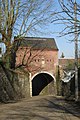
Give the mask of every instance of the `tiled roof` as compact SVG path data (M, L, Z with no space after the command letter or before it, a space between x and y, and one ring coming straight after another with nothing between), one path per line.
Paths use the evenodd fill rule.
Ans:
M72 59L60 58L59 60L59 64L62 65L67 65L70 61L70 63L74 63L74 60L76 59Z
M64 58L60 58L59 61L59 65L63 67L61 68L65 69L67 66L72 65L73 70L74 69L75 63L75 59L73 58L71 59L67 58L69 59ZM78 58L78 64L80 67L80 58Z
M18 39L21 41L21 45L19 46L23 46L32 47L32 49L47 49L52 50L50 49L57 50L58 50L55 40L52 38L45 38L31 37L25 37ZM16 39L15 40L16 42Z

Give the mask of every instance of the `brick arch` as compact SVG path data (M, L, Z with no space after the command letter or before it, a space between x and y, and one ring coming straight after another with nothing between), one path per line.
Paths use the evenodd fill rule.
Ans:
M40 71L42 72L38 72L31 77L31 82L35 76L39 74L44 73L49 74L54 80L56 83L56 80L54 76L55 75L53 75L50 73L46 71Z
M32 96L37 96L35 95L44 94L42 93L46 94L51 94L51 93L53 90L52 91L53 85L52 83L55 82L55 77L50 73L43 71L38 73L37 73L33 76L31 81L32 83ZM52 84L52 85L51 86L51 84ZM43 91L44 92L42 92L42 91Z

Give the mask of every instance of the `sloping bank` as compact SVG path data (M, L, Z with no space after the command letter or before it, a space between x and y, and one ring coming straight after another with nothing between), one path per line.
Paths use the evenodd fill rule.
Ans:
M0 66L0 102L2 102L6 103L11 101L15 101L20 99L24 97L28 97L29 95L29 86L28 88L29 84L28 74L24 75L26 74L20 74L23 72L16 72L12 70L6 69L1 63Z

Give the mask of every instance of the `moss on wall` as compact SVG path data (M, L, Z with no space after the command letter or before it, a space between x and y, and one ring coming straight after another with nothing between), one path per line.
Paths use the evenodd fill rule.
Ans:
M13 71L5 68L1 63L0 66L0 101L3 102L7 102L13 100L18 100L29 95L29 83L28 74L26 75L24 75L26 74L22 75L18 73L14 72L14 69ZM23 76L23 78L20 77ZM24 80L24 85L23 83Z
M62 89L62 83L60 77L60 70L58 65L56 68L56 83L57 95L61 95Z

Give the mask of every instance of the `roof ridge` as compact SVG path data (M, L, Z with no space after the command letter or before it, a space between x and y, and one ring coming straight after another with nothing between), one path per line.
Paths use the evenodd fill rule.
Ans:
M49 38L45 37L20 37L23 38L29 38L40 39L53 39L55 38L51 38L47 37Z
M35 46L34 49L43 49L41 48L51 49L58 50L56 43L54 38L46 38L32 37L21 37L22 40L21 43L22 46L31 46L29 47L34 46ZM15 37L15 39L16 39L16 38Z

